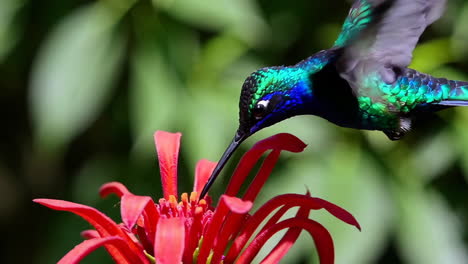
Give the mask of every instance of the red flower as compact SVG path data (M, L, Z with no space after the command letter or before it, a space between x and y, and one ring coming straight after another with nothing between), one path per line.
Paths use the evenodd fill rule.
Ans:
M103 198L112 193L120 197L122 224L118 224L94 208L66 201L46 199L35 199L34 201L53 209L72 212L82 217L96 229L82 232L82 236L87 239L65 255L58 263L77 263L92 251L103 245L116 263L206 263L250 263L268 239L277 232L284 229L288 230L278 244L264 259L262 263L277 263L288 251L294 243L302 230L307 230L314 240L321 263L334 263L333 241L329 233L321 224L308 218L310 210L324 209L343 221L360 229L359 224L352 215L340 207L319 198L296 194L286 194L275 197L262 206L254 214L248 214L256 197L270 174L282 150L293 152L300 152L305 148L305 144L297 138L289 134L278 134L259 142L243 156L233 175L225 193L220 199L216 208L210 207L210 198L200 199L197 195L202 189L216 164L203 159L196 166L194 188L190 195L183 193L178 202L177 195L177 162L181 134L158 131L154 135L160 166L164 197L156 204L150 197L134 195L121 183L113 182L103 185L100 190L100 194ZM261 156L267 150L272 150L263 163L259 171L242 198L235 197L248 174ZM280 221L281 216L292 207L299 207L297 214L291 218ZM267 223L260 228L260 224L267 218Z

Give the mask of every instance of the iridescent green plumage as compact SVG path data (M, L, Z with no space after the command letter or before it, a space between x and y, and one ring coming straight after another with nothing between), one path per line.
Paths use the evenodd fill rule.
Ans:
M356 1L354 5L352 6L346 19L342 27L342 30L340 34L334 44L335 47L343 47L348 43L354 38L358 36L361 31L365 29L368 24L372 22L373 14L373 9L371 4L369 1L364 0L360 1Z
M369 129L387 130L391 130L398 126L399 117L410 115L415 111L421 110L422 113L436 109L430 106L450 105L450 102L464 101L468 100L468 82L452 81L442 78L436 78L426 74L423 74L411 69L406 69L404 73L393 84L388 84L380 80L379 76L368 76L366 81L370 87L377 87L375 98L364 96L358 97L359 106L363 113L363 118L364 126L369 126Z
M307 75L307 72L300 68L291 68L293 67L285 68L279 67L277 68L267 68L263 70L258 71L255 75L256 81L258 84L258 89L256 89L252 96L251 104L249 106L249 110L251 110L255 107L255 103L261 99L264 95L279 91L283 92L287 95L290 89L290 87L304 79L304 80L308 79L303 75ZM303 91L309 94L312 92L309 90ZM279 86L276 84L283 83L283 85Z

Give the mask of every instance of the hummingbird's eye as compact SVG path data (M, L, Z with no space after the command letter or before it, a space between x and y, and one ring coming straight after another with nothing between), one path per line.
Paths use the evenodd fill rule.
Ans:
M269 102L268 100L263 100L258 102L253 110L253 115L257 120L261 119L265 116L266 112Z

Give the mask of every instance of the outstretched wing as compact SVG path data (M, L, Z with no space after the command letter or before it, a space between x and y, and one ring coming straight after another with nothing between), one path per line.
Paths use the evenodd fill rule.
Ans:
M343 24L341 32L334 44L334 46L339 48L348 45L364 30L379 17L379 14L385 10L385 6L381 4L385 1L383 0L378 1L374 0L356 0L353 4L349 11L348 15Z
M446 0L357 0L353 6L365 14L369 8L369 14L354 16L352 9L346 21L365 21L362 17L368 17L368 22L351 22L351 29L346 30L353 33L345 33L346 45L342 45L343 51L342 56L337 62L337 68L341 76L348 81L356 94L374 97L372 93L378 93L378 83L383 81L387 84L394 83L403 69L409 65L412 59L412 53L421 35L427 26L439 18L443 12ZM361 23L365 25L360 27Z

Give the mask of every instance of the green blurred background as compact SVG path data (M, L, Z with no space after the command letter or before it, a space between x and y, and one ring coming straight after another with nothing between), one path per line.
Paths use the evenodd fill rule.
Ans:
M0 107L3 118L0 134L0 222L2 227L1 263L54 263L81 240L79 232L90 227L85 221L69 213L56 212L32 203L33 198L43 197L69 200L97 207L120 222L118 199L101 200L97 193L99 186L108 181L122 181L133 193L162 197L152 134L157 129L183 133L180 163L179 190L190 191L193 183L193 173L196 161L202 158L217 160L233 135L237 125L237 104L241 85L248 74L260 67L292 64L332 44L347 13L350 3L344 0L315 1L311 0L113 0L99 1L77 0L0 0ZM239 155L256 141L278 132L289 132L298 136L309 145L303 154L284 154L260 197L261 202L285 192L304 193L307 187L315 195L338 204L353 213L360 222L363 230L359 232L322 212L312 212L310 216L328 227L335 239L337 263L468 263L468 108L445 110L436 117L421 121L415 130L399 142L391 142L381 132L363 132L340 128L316 117L297 117L260 132L244 144L212 191L215 198L221 193ZM468 80L468 3L461 0L449 0L448 9L443 18L426 31L415 53L413 67L421 71L453 79ZM304 234L283 263L317 263L311 238ZM109 263L110 259L103 249L87 257L85 263Z

